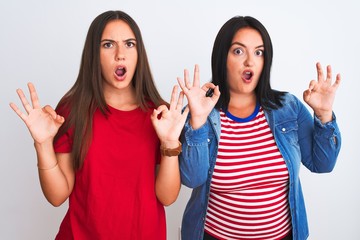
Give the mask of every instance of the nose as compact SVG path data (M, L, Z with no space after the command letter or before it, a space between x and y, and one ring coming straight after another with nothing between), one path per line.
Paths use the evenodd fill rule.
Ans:
M253 59L254 61L253 57L255 57L251 54L247 54L245 59L244 64L246 67L250 67L253 66L254 62Z
M124 61L125 59L125 57L123 56L117 56L116 61Z
M115 56L115 60L118 61L123 61L125 60L125 56L124 51L121 46L118 46L117 49Z

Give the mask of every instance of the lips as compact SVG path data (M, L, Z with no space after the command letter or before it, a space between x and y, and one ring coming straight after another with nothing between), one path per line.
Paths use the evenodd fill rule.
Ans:
M115 74L119 77L123 77L125 75L126 71L125 67L118 67L115 72Z
M242 75L242 78L246 81L251 81L251 80L253 76L253 72L249 70L245 70Z

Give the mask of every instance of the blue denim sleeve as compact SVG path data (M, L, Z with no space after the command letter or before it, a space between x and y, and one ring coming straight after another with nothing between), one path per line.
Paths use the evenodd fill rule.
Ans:
M341 136L339 128L336 121L336 117L333 112L333 120L323 125L320 120L315 116L314 119L315 132L314 137L314 141L317 151L314 151L317 157L324 160L318 162L317 168L322 172L331 172L335 166L338 155L340 151L341 145Z
M312 119L310 114L304 106L301 106L298 122L299 124L299 141L301 152L302 158L302 162L309 170L313 172L322 173L331 172L335 166L337 159L341 146L341 135L336 120L335 114L333 112L333 120L323 125L320 120L316 116ZM310 115L310 120L308 116L305 115Z
M182 184L190 188L195 188L205 183L207 179L209 166L209 155L208 138L208 134L210 126L208 121L200 128L195 130L190 126L189 122L186 122L181 138L182 146L182 152L179 157L180 171Z

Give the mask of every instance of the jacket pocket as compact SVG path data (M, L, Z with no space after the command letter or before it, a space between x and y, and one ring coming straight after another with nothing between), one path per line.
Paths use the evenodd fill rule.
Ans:
M290 119L290 120L279 123L278 123L276 127L278 132L281 133L281 134L291 145L298 146L298 132L299 128L296 119Z

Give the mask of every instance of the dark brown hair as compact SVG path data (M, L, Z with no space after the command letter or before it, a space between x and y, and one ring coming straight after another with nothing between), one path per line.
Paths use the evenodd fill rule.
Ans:
M260 105L266 110L276 109L282 106L282 102L281 101L285 93L278 91L272 89L270 83L270 76L273 54L273 48L271 39L266 29L261 22L254 18L249 16L235 16L227 21L220 29L217 35L213 46L211 67L212 65L212 83L219 85L219 89L221 93L220 98L215 106L218 110L221 108L225 110L227 109L230 99L230 94L227 79L227 60L228 52L231 46L233 38L239 29L249 27L258 31L262 38L264 45L264 65L258 84L255 89L256 95Z

